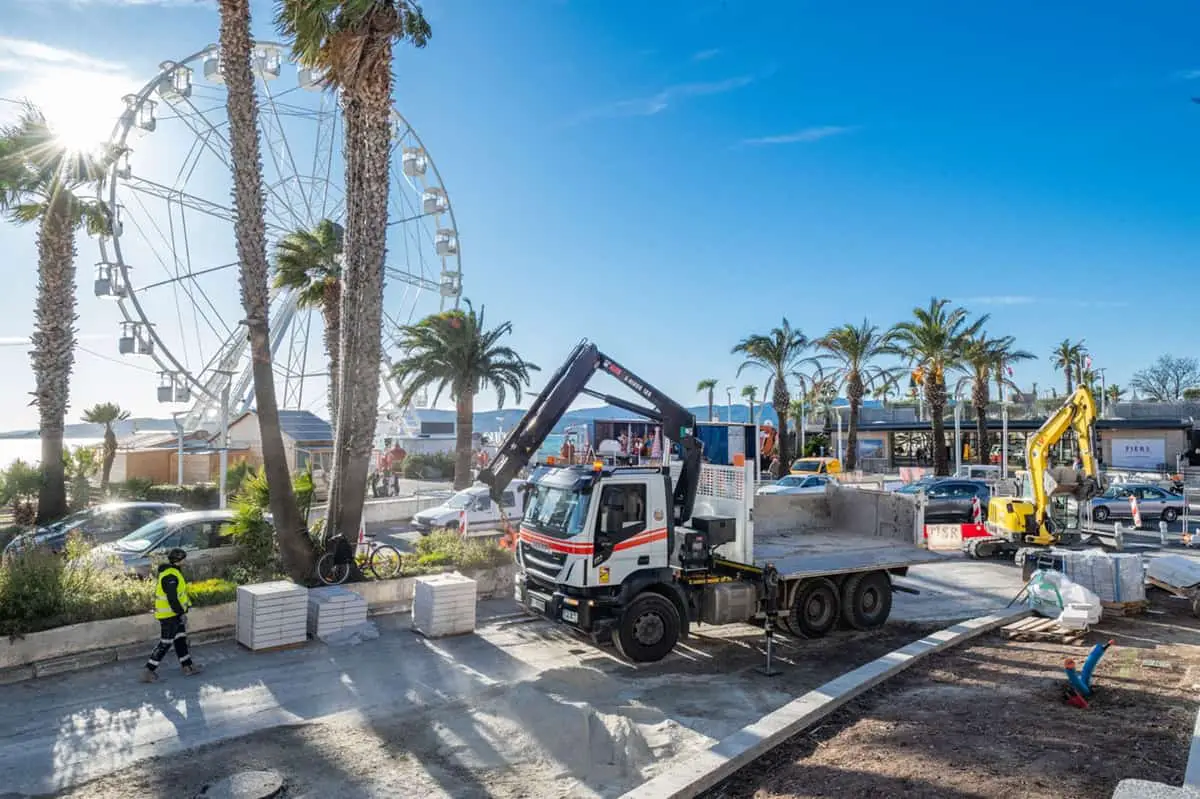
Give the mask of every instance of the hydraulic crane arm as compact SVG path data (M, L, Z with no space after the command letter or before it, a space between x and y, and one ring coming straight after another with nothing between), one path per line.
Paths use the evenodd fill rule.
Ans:
M1099 487L1099 475L1097 462L1094 424L1098 416L1095 401L1087 386L1080 386L1044 424L1030 440L1027 449L1027 459L1034 501L1035 516L1039 532L1045 525L1049 510L1049 496L1046 486L1046 477L1049 466L1049 452L1051 447L1060 441L1069 429L1075 429L1084 472L1088 479L1075 492L1077 499L1084 500L1090 499Z
M682 455L682 470L674 494L676 523L686 522L691 516L699 483L701 444L694 434L695 416L683 406L600 351L593 343L583 340L574 349L564 364L552 375L543 391L536 397L529 409L506 438L487 468L481 471L479 479L489 486L492 497L497 501L506 487L536 454L574 400L581 395L592 396L661 424L667 438L680 444ZM652 408L587 389L587 383L597 370L609 374L648 402Z

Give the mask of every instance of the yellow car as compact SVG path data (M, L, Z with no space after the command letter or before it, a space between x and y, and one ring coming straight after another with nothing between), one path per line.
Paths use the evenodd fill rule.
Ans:
M796 459L791 465L789 474L796 475L823 474L837 474L842 472L840 461L836 458L826 457L807 457Z

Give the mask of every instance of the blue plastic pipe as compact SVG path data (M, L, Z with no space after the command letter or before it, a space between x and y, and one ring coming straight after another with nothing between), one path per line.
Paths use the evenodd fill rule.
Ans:
M1075 664L1073 660L1067 660L1065 664L1065 672L1069 683L1075 691L1085 698L1091 695L1091 692L1087 685L1081 677L1080 673L1075 668Z
M1086 697L1091 694L1092 677L1094 670L1104 653L1115 641L1110 640L1105 643L1095 645L1085 662L1080 675L1082 681L1087 688Z

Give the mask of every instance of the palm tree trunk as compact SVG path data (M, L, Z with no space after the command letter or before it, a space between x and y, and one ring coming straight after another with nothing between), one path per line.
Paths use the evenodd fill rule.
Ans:
M101 486L101 495L106 495L110 482L111 472L115 457L117 445L116 437L111 424L106 424L103 446L103 456Z
M850 406L847 439L847 447L845 467L846 471L854 471L857 465L857 451L859 414L864 392L861 380L857 373L852 373L847 383L847 398Z
M268 263L266 249L265 212L257 122L257 110L251 62L250 9L248 0L220 0L220 24L221 62L227 89L227 110L233 169L235 216L234 229L239 260L242 300L250 345L256 405L269 498L277 540L284 567L296 581L307 581L312 575L316 556L294 496L281 432L269 340L268 297Z
M473 430L473 395L466 395L456 400L456 452L454 486L455 490L463 490L472 484L471 465Z
M76 296L74 231L58 202L52 201L42 220L37 243L39 260L38 281L31 358L35 381L35 402L38 408L41 443L41 470L44 477L40 487L36 523L45 524L67 514L67 498L63 452L65 416L67 410L75 344Z
M327 355L328 367L328 403L331 424L336 423L337 417L340 358L341 298L340 280L326 282L322 307L324 326L324 343Z
M944 419L944 414L947 398L947 393L944 383L930 376L925 383L926 393L926 400L930 409L932 425L932 444L935 476L945 476L949 474Z
M772 399L772 405L779 421L778 449L781 463L785 470L790 468L791 461L789 457L788 425L787 423L790 400L784 377L777 375L774 381Z
M973 401L976 417L977 447L977 462L982 465L988 464L990 457L990 442L987 427L987 409L989 401L988 382L985 378L983 381L976 381L973 393Z
M714 399L714 389L710 388L708 391L708 417L705 421L711 422L713 417Z
M373 52L372 65L360 84L348 88L344 97L347 208L342 308L341 373L333 481L338 492L336 505L331 491L329 526L337 531L357 530L366 497L370 454L378 417L379 379L382 361L382 315L391 148L392 41L389 34L381 33L365 46Z

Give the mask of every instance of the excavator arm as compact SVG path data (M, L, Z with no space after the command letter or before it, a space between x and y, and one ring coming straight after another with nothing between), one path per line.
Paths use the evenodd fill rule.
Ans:
M696 422L694 414L659 390L600 351L593 343L583 340L574 349L566 361L550 378L546 386L504 441L488 466L479 475L479 480L489 486L492 497L498 501L507 486L534 457L574 400L581 395L590 396L660 423L667 438L679 444L682 452L682 470L674 492L676 522L682 524L691 517L699 482L702 447L694 432ZM644 407L634 402L589 390L586 385L597 370L609 374L648 402L653 407Z
M1085 478L1077 481L1072 492L1079 501L1088 501L1099 491L1099 475L1094 425L1098 415L1096 405L1090 390L1085 386L1080 386L1044 424L1030 440L1027 449L1027 460L1034 503L1037 537L1049 536L1048 523L1051 490L1047 486L1050 450L1071 429L1075 429Z

